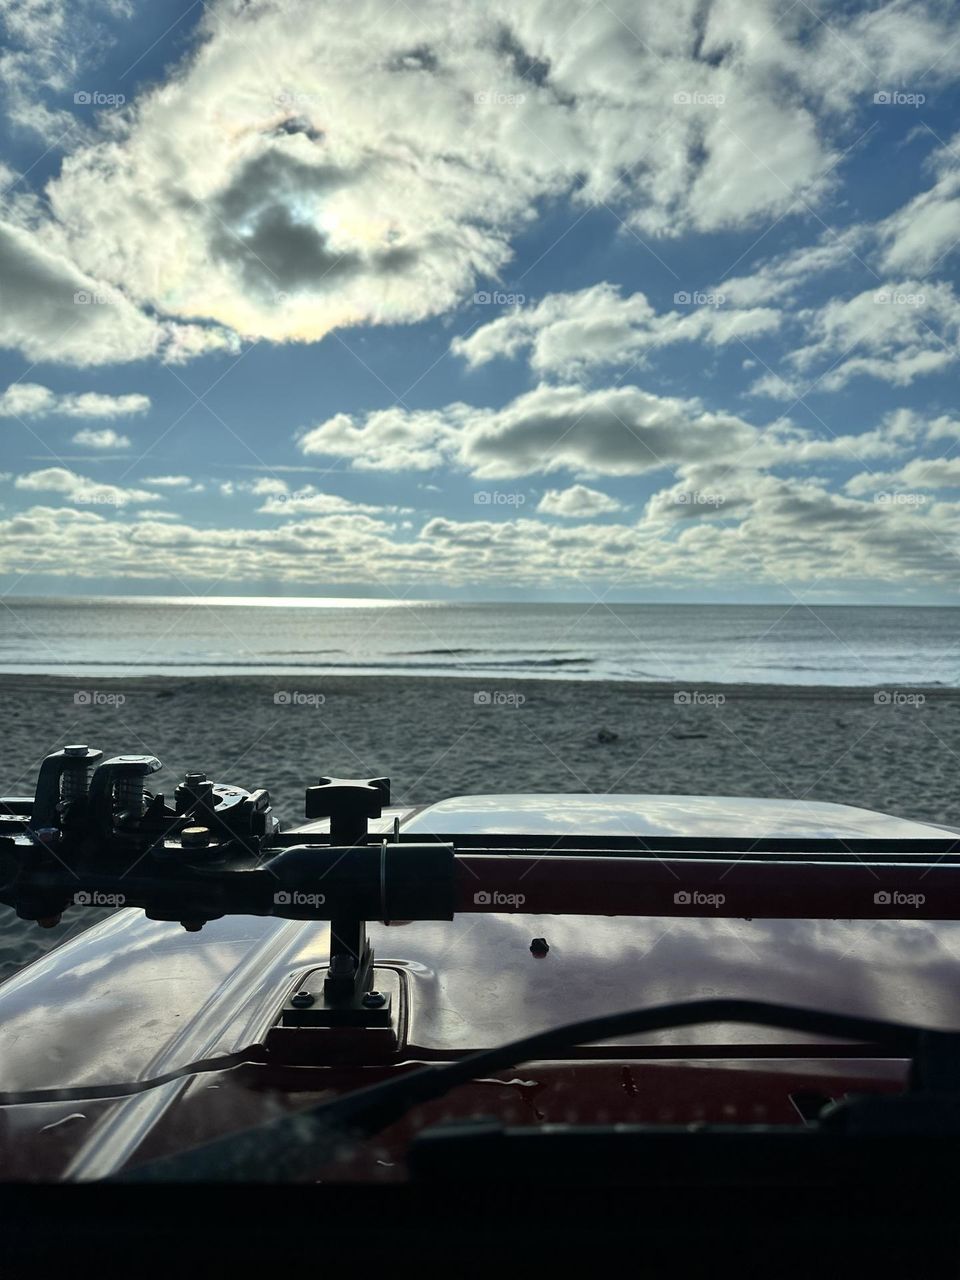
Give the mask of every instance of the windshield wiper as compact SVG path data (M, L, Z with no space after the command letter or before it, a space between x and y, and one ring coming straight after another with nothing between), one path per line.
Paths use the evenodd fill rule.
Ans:
M349 1143L368 1138L401 1119L411 1108L440 1098L461 1085L532 1059L558 1059L576 1046L617 1037L713 1023L740 1023L859 1042L886 1049L892 1057L913 1059L913 1081L938 1092L960 1089L960 1033L935 1031L895 1022L747 999L710 999L671 1003L574 1022L463 1057L454 1063L424 1067L355 1091L343 1097L185 1152L123 1171L121 1181L285 1181L308 1175ZM820 1054L829 1058L829 1045Z

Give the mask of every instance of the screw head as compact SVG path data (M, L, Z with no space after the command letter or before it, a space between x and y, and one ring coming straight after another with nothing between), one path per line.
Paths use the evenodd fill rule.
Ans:
M186 827L180 832L181 843L184 848L198 848L207 846L210 838L210 829L202 826Z
M386 1002L386 998L380 991L372 990L363 995L361 1002L364 1008L380 1008L384 1006Z
M73 757L86 755L88 748L87 744L71 744L65 746L63 749L65 756Z
M313 993L301 990L295 993L291 999L291 1006L298 1008L307 1008L311 1006L315 1003L315 997Z

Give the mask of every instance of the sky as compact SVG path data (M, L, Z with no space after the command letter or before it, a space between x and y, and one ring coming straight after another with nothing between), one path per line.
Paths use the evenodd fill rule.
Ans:
M960 292L960 12L950 3L811 4L803 0L600 0L309 2L305 0L0 0L0 588L6 595L125 594L340 596L956 604L960 565Z

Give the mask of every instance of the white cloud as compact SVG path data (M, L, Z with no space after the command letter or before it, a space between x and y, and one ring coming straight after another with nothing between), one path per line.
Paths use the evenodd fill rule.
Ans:
M877 230L881 245L881 259L884 270L894 273L905 272L927 274L960 245L960 173L957 168L959 133L934 153L932 164L938 175L933 186L910 200L878 225Z
M564 490L547 490L543 495L537 507L538 513L573 519L589 519L596 516L608 514L622 510L622 504L611 496L578 483Z
M277 477L260 477L251 484L250 491L256 495L271 496L287 494L289 487L285 481Z
M133 416L148 411L151 404L149 397L140 394L114 395L95 393L79 393L59 394L40 384L20 382L9 385L0 395L0 417L10 416L23 418L46 416L61 416L77 418L104 419Z
M892 489L897 492L904 491L953 489L960 488L960 457L916 457L894 471L861 473L851 478L845 486L847 493L856 496L884 492Z
M190 487L193 483L191 477L183 475L159 475L161 476L145 477L142 483L157 487L166 488L185 488Z
M156 356L174 363L205 351L236 350L236 338L220 329L158 320L146 315L122 289L112 287L77 266L66 243L65 229L48 224L32 229L0 219L0 346L17 350L32 361L56 361L77 366L92 366L130 361Z
M232 333L281 341L316 340L336 326L418 320L450 309L481 274L496 274L510 259L509 241L545 196L608 204L643 236L744 227L799 211L828 191L844 158L832 140L839 122L886 68L902 76L929 70L929 48L941 50L932 78L955 69L958 22L952 15L889 3L869 17L835 13L827 24L802 5L783 13L772 0L703 6L684 0L666 11L630 0L570 0L518 7L503 0L482 7L439 0L388 9L366 0L335 11L282 0L255 6L220 0L205 10L193 51L165 80L105 122L95 140L82 133L32 225L7 226L0 248L0 285L12 301L0 339L30 356L85 364L134 359L163 350L169 360L230 346ZM120 293L110 306L89 306L78 324L70 300L76 289ZM883 45L896 15L896 52Z
M95 449L127 449L132 445L129 437L119 434L111 428L103 429L84 429L76 433L72 438L73 443Z
M858 376L865 376L906 388L918 378L950 368L960 355L960 300L949 283L914 280L885 281L850 298L833 297L819 306L801 309L792 316L792 326L805 337L787 356L792 372L767 371L750 387L750 394L788 400L804 397L813 389L823 392L836 391Z
M322 516L355 513L372 515L388 513L395 514L402 510L408 512L407 508L385 507L351 500L339 495L317 491L313 486L309 485L294 492L273 493L257 510L261 513L289 517L296 515L317 515Z
M363 427L358 425L351 414L340 413L303 434L298 441L298 447L307 456L335 456L349 458L357 469L384 470L425 470L442 464L455 447L457 438L457 421L471 413L470 407L453 405L444 410L412 412L396 407L367 414Z
M105 20L130 16L133 11L131 0L5 0L0 0L0 29L5 37L0 46L0 83L5 98L6 116L18 129L38 134L53 147L62 144L64 133L86 133L76 114L67 109L83 65L96 64L95 51L102 54L113 42Z
M798 323L805 325L813 340L792 353L792 362L803 371L824 360L830 365L817 384L824 391L836 390L861 373L901 386L909 386L918 376L944 369L957 359L960 330L960 301L949 284L909 280L884 282L848 300L834 299L818 309L799 312Z
M638 523L555 523L538 519L474 520L429 519L419 530L407 530L360 513L295 518L268 529L194 527L181 519L151 518L151 513L106 515L93 507L35 507L0 520L0 572L18 570L28 561L38 573L62 574L67 563L72 576L297 583L336 582L453 585L497 584L549 586L615 578L623 584L819 584L873 581L956 584L956 557L951 549L960 533L960 504L951 501L916 504L856 500L829 492L815 481L780 478L742 469L727 476L724 489L704 489L705 477L691 471L681 476L681 490L659 495ZM725 502L719 509L688 499L695 493Z
M763 430L734 415L707 410L698 400L660 396L630 385L591 390L575 385L543 384L495 410L457 403L431 413L395 409L370 413L362 422L342 414L313 429L299 440L303 452L349 459L355 469L422 470L450 464L480 478L501 479L566 470L580 477L637 475L708 462L727 469L748 457L751 466L778 467L835 459L860 461L868 457L886 457L902 449L903 425L896 431L888 422L873 431L817 435L780 420Z
M799 292L815 278L856 263L868 230L858 224L838 232L831 229L824 231L815 243L778 255L763 262L750 274L737 276L728 275L714 282L709 288L709 292L722 292L730 305L744 308L767 307L774 303L783 304L793 302Z
M658 315L643 293L622 297L616 285L601 283L574 293L548 295L535 306L518 308L452 342L451 351L465 358L470 367L477 367L498 356L512 356L528 347L530 366L539 373L573 374L589 366L640 362L654 348L680 342L703 342L714 346L771 332L780 327L780 312L771 308L727 309L723 292L706 294L695 291L678 291L679 309Z
M496 411L455 404L437 412L408 412L397 408L370 414L361 426L343 413L307 433L299 442L303 452L350 458L356 469L426 469L450 460L479 477L497 479L568 469L586 476L640 474L681 462L743 450L756 440L756 430L734 416L707 412L697 402L653 395L631 386L591 391L575 386L541 385Z
M58 493L71 502L79 505L122 506L132 502L149 502L158 500L158 495L139 489L127 488L97 481L79 475L63 467L51 467L23 474L17 477L14 483L17 489L29 491Z

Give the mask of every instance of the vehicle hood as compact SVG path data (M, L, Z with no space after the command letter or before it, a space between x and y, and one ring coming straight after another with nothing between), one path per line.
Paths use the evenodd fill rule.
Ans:
M712 795L700 796L644 794L579 794L549 793L471 795L443 800L413 813L404 824L404 831L428 834L457 834L502 833L534 835L744 837L755 839L770 837L828 838L833 837L897 838L942 836L947 828L835 803Z
M831 921L548 916L493 913L458 917L452 922L369 925L378 964L402 971L409 993L408 1058L437 1057L489 1046L564 1022L666 1001L723 996L752 998L922 1023L932 1027L960 1028L960 923L915 920ZM301 975L326 963L329 927L323 923L234 917L208 923L198 934L121 909L0 985L0 1095L45 1089L66 1089L71 1097L109 1093L110 1086L157 1080L204 1060L234 1054L261 1042ZM720 797L523 795L461 797L417 810L385 813L385 826L399 816L405 831L448 834L481 832L613 834L941 836L946 829L839 805ZM776 1054L805 1038L757 1028L713 1026L646 1036L651 1056L709 1056L725 1045L732 1056ZM530 952L534 936L547 938L550 952L540 959Z

